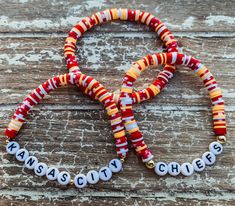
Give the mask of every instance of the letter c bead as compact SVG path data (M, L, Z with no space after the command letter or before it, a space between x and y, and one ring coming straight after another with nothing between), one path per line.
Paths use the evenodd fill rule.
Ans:
M83 174L79 174L77 175L76 175L74 179L74 183L77 188L84 188L87 184L87 177Z
M157 163L154 170L157 175L162 176L166 175L168 171L168 165L166 163L162 162L157 162Z

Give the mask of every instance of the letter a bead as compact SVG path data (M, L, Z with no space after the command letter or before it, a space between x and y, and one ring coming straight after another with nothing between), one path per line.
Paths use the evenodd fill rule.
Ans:
M29 157L29 153L28 150L24 149L19 149L16 153L16 159L19 161L23 162Z
M206 165L210 165L209 166L214 164L216 160L216 159L215 155L211 152L205 152L202 156L202 158Z
M97 171L93 170L92 170L88 172L87 175L87 182L91 184L96 184L99 180L99 173Z
M49 168L48 168L46 172L46 176L48 180L56 180L59 173L59 170L55 167L51 167Z
M13 154L11 155L15 154L16 154L16 153L20 148L19 144L18 143L14 141L10 141L6 146L6 150L8 154Z
M74 179L74 183L77 188L84 188L87 184L87 179L85 175L83 174L80 174L76 175Z
M109 168L113 173L117 173L120 172L122 168L122 164L120 160L118 159L112 159L109 163Z
M209 146L209 148L210 152L211 152L216 155L218 155L222 153L223 151L223 147L221 143L217 142L212 142Z

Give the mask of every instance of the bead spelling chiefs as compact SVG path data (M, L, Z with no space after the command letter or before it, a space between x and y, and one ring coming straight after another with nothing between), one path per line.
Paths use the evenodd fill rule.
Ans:
M37 176L45 176L50 180L57 180L60 185L67 185L72 182L78 188L82 188L89 184L95 184L100 180L107 181L112 177L113 173L121 172L124 161L128 154L128 145L125 130L130 134L132 143L138 156L140 157L147 167L154 170L156 174L162 176L168 174L175 176L181 174L188 176L192 175L194 171L199 172L203 171L206 165L210 165L214 164L217 155L221 154L223 150L222 144L226 142L226 125L224 107L224 102L222 98L222 93L215 79L206 67L193 57L177 53L177 43L172 34L163 23L151 14L137 10L117 9L110 9L95 14L82 20L70 31L65 43L64 49L65 55L70 73L51 78L29 94L15 112L6 130L7 142L6 149L9 154L15 155L17 160L24 163L25 167L34 171ZM71 181L71 175L66 171L60 171L56 168L47 166L47 164L40 162L37 157L30 155L28 150L20 147L15 138L22 126L29 111L45 97L49 93L56 88L69 85L74 84L87 95L103 104L111 123L111 127L113 131L116 145L116 151L119 158L110 160L108 164L97 171L93 170L89 171L86 175L78 173ZM132 107L134 104L142 102L155 96L162 90L174 73L175 69L175 65L182 65L187 66L197 73L203 82L209 93L212 103L214 130L217 139L209 145L209 151L205 152L202 157L186 163L180 164L176 162L167 163L163 162L154 162L152 153L144 142L144 138L139 129L133 114ZM152 55L148 55L142 59L134 63L125 75L121 89L121 94L117 95L109 92L97 81L91 77L81 73L78 64L75 53L77 39L86 31L96 25L116 19L134 21L143 23L147 25L160 36L166 46L168 53L161 53ZM156 67L158 65L165 65L164 69L159 74L154 82L147 88L137 92L133 92L133 85L140 73L150 66Z

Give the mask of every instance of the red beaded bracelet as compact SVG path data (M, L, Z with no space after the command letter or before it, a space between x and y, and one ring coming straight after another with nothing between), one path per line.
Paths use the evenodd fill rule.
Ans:
M178 51L177 43L173 35L162 22L151 14L147 12L137 10L119 9L109 9L96 13L89 17L85 18L78 23L71 29L65 42L64 51L65 56L67 61L67 66L70 72L81 73L78 64L76 57L75 51L76 45L78 38L82 36L86 31L96 25L106 22L119 19L122 20L134 21L142 23L148 25L153 31L157 32L159 36L163 41L166 46L168 52L173 52ZM162 72L159 73L155 81L147 88L131 94L132 104L139 103L154 97L161 91L154 88L157 86L161 89L166 85L168 81L173 75L175 71L175 67L171 64L166 64ZM131 140L134 146L137 145L142 145L146 149L142 152L138 152L140 156L144 159L146 155L151 156L151 152L143 140L144 139L138 138L138 143L136 138L133 137ZM96 97L92 94L88 88L78 85L82 91L90 96L95 99ZM119 94L111 94L116 103L119 105ZM137 70L133 72L139 72Z
M146 145L139 144L139 139L143 139L142 133L141 133L134 117L132 108L133 102L131 94L132 94L133 88L134 83L139 75L149 66L155 66L164 64L168 64L183 65L188 67L195 71L202 80L205 86L209 92L212 103L214 130L215 134L219 137L217 137L220 142L226 141L225 135L226 133L226 124L224 106L224 101L222 98L222 93L220 88L219 88L215 79L208 69L196 59L190 56L174 52L172 53L160 53L152 55L147 55L147 56L132 64L132 67L126 72L121 89L120 102L120 106L122 115L122 119L126 129L131 135L133 140L136 140L135 148L142 158L142 161L145 162L147 167L152 168L154 167L153 157L146 149ZM161 87L155 84L153 89L157 92L160 92Z
M147 12L137 10L125 9L108 9L104 11L98 12L89 17L87 17L82 20L73 27L69 33L66 39L64 48L64 52L67 62L67 66L70 72L81 72L78 66L78 62L76 58L75 49L78 38L82 36L86 31L94 26L110 21L116 20L118 19L123 20L134 21L142 23L148 25L153 31L157 32L160 37L163 41L167 48L167 52L173 52L178 51L177 43L173 35L162 22L151 14ZM157 95L152 89L153 85L158 84L163 88L168 81L173 75L175 71L175 67L169 64L165 66L163 70L157 77L153 84L152 84L147 88L133 93L133 103L139 103L149 99ZM114 99L118 102L119 96L118 94L113 94ZM85 88L81 88L86 94L90 91ZM150 91L148 96L146 90Z

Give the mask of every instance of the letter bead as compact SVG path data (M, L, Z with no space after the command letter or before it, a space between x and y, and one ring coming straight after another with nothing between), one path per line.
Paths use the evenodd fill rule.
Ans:
M162 162L157 162L157 163L154 170L155 170L155 173L160 176L163 176L167 174L168 170L168 165L166 163Z
M180 172L180 165L176 162L172 162L168 164L168 173L173 176L177 176Z
M108 168L110 167L102 167L99 171L99 178L104 181L106 181L110 180L112 176L112 171Z
M97 171L93 170L92 170L88 172L87 175L87 182L91 184L96 184L99 180L99 173Z
M46 172L46 176L48 180L56 180L58 176L59 172L59 170L55 167L52 167L48 168Z
M213 165L215 163L216 159L215 155L211 152L207 151L209 152L205 152L202 156L202 158L206 165Z
M204 170L205 168L205 163L202 159L198 158L197 158L193 160L192 165L194 169L196 172L200 172Z
M70 182L71 178L70 174L68 172L64 171L63 171L59 173L57 177L58 183L62 185L66 185Z
M37 164L38 163L38 159L34 156L29 156L25 161L25 167L29 169L34 169L34 168Z
M112 159L109 163L109 168L113 173L117 173L121 171L122 169L122 164L120 160L118 159Z
M39 163L35 166L34 171L37 176L44 176L46 174L48 167L45 163Z
M211 153L212 152L214 155L218 155L222 153L223 151L223 147L221 143L217 142L213 142L209 145L209 149Z
M74 179L74 183L77 188L84 188L87 184L87 177L83 174L79 174L77 175L76 175Z
M16 154L16 153L20 148L19 144L18 143L14 141L10 141L6 146L6 150L8 154L13 154L11 155L15 154Z
M16 159L19 161L23 162L29 157L29 153L28 150L24 149L19 149L16 153Z
M185 176L191 176L193 174L194 170L193 166L191 165L193 164L187 163L183 163L181 166L181 173Z

